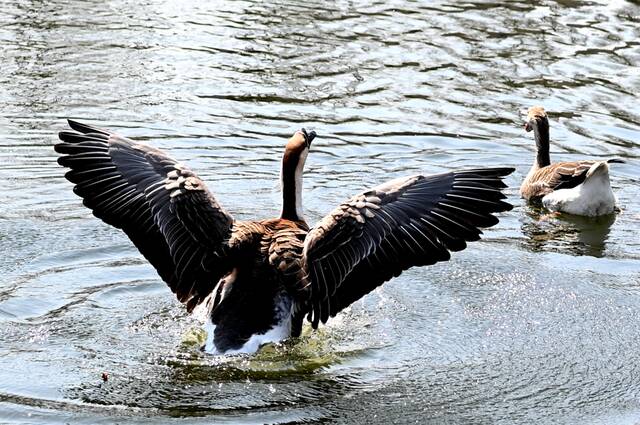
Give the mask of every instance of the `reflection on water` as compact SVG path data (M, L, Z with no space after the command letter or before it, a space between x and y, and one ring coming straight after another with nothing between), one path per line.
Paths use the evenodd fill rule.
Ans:
M598 217L585 217L568 214L553 213L537 205L531 204L526 206L524 221L521 227L523 233L526 237L525 241L528 248L534 252L545 251L553 251L570 253L574 255L587 255L597 257L601 257L605 254L606 244L612 226L616 220L616 213Z

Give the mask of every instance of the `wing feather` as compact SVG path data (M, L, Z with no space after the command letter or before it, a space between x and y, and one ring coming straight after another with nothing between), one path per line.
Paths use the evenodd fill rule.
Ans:
M342 204L319 222L307 235L303 252L303 266L306 271L306 281L301 282L302 288L308 288L305 302L309 307L309 318L314 328L347 306L386 281L412 266L427 265L450 259L450 251L459 251L465 248L468 242L478 240L481 233L479 228L495 225L499 220L492 214L512 209L511 205L503 201L506 196L501 192L506 186L502 179L513 171L510 167L461 171L429 176L414 176L393 180L354 197Z
M582 160L584 161L561 162L555 163L541 168L531 175L527 177L521 189L521 193L527 199L538 199L555 190L570 188L575 187L583 183L586 178L586 174L589 169L595 162L591 160Z
M91 209L96 217L124 231L140 251L156 269L161 277L190 310L206 297L227 267L219 256L231 233L233 219L220 205L198 177L191 171L159 150L145 144L137 143L105 130L70 120L69 125L74 131L63 131L58 134L62 142L54 146L57 153L64 154L57 160L60 165L71 168L64 176L75 185L74 192L83 198L84 205Z

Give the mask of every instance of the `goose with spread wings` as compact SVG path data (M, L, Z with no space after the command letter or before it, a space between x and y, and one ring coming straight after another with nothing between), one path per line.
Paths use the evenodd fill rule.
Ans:
M342 203L310 229L302 213L302 172L315 133L299 130L288 140L282 161L281 176L283 204L280 217L257 221L237 221L222 206L193 171L151 146L133 141L106 130L69 120L71 129L58 134L62 142L55 145L60 165L70 168L65 177L75 185L74 191L95 216L114 227L122 229L189 311L202 304L208 309L209 329L205 350L212 353L255 352L262 344L299 336L306 318L314 329L369 292L412 266L423 266L449 260L451 251L463 250L468 242L480 239L481 228L495 225L499 220L494 214L512 209L505 200L503 178L512 172L513 168L490 168L455 171L432 175L415 175L396 179L363 192Z
M592 160L585 160L551 163L550 156L549 122L544 108L540 106L534 106L529 109L526 123L524 127L527 132L533 131L536 145L536 158L520 188L521 196L529 201L541 201L546 208L553 211L585 216L596 216L614 213L616 200L610 184L609 171L609 164L625 162L619 159L611 159L602 161Z

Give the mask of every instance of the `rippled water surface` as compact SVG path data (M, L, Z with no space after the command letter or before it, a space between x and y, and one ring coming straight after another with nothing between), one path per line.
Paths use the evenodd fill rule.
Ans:
M319 2L39 1L0 2L0 180L3 185L0 216L0 423L287 423L300 422L411 423L580 423L635 424L640 421L640 108L640 7L637 2L612 1L470 2ZM396 176L476 166L507 165L518 169L508 180L513 212L502 215L500 224L449 262L407 272L359 302L321 330L280 346L268 346L255 356L211 357L198 352L199 321L189 316L124 235L93 218L65 181L52 147L67 117L82 119L163 148L195 169L229 210L240 219L274 217L279 211L278 167L285 139L303 125L319 132L306 166L304 198L307 218L313 223L351 194ZM621 157L628 162L612 166L612 181L622 212L597 220L551 216L523 204L516 189L533 159L533 140L522 130L523 110L537 103L547 107L551 119L554 159Z

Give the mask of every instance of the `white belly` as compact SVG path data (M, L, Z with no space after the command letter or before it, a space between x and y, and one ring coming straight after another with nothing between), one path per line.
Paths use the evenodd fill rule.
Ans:
M206 353L217 355L226 354L237 354L241 353L252 354L258 351L261 346L268 343L276 343L287 339L291 334L291 325L293 304L290 298L285 295L281 294L275 298L275 312L274 312L277 324L266 332L253 334L240 348L234 349L221 350L214 344L216 325L211 320L212 298L210 295L193 313L204 321L204 329L207 335L203 349ZM241 309L236 312L239 314L251 314Z
M268 343L276 343L287 339L290 335L291 315L285 320L284 320L265 333L252 335L246 343L241 347L237 349L229 350L222 352L218 350L214 343L214 338L215 326L209 318L204 326L207 336L204 347L204 351L209 354L220 355L225 354L242 354L240 353L251 354L256 353L261 346Z
M544 206L549 210L584 216L599 216L613 213L615 206L615 199L611 191L610 196L596 198L579 192L579 187L571 189L562 189L554 192L544 197L542 201Z
M557 190L543 197L542 202L545 207L549 210L584 216L599 216L613 213L616 200L610 185L608 174L605 172L592 175L586 179L584 183L574 188Z

